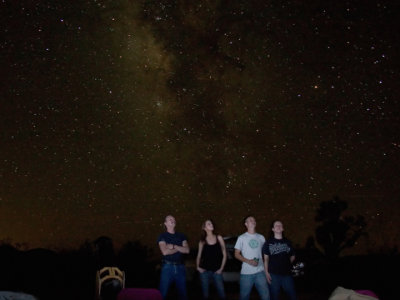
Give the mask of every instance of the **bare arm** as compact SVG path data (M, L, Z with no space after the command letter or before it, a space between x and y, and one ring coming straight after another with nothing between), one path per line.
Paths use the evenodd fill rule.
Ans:
M175 248L173 244L168 244L164 241L160 241L159 243L159 247L161 251L162 255L170 255L175 253L179 251L177 250L175 245Z
M291 255L293 256L290 256L290 261L292 264L295 260L295 255Z
M235 258L242 262L249 264L253 266L257 266L258 264L258 262L253 259L252 260L248 259L246 259L246 258L242 256L241 251L239 249L235 249L235 253L234 251Z
M206 270L200 267L200 261L203 249L204 243L205 242L200 241L199 244L198 248L198 252L196 260L196 266L198 271L202 273L203 272Z
M265 254L264 255L264 267L266 276L268 283L271 283L271 276L269 272L268 266L269 262L269 256Z
M220 269L215 272L221 274L223 270L226 263L227 257L227 255L225 243L222 237L223 236L218 235L217 237L220 244L223 256Z
M190 252L190 249L187 241L185 239L182 243L182 246L178 245L174 245L174 248L178 251L182 253L187 254Z

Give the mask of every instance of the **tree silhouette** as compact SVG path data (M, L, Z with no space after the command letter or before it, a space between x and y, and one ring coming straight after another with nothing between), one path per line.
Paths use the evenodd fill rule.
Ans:
M357 240L362 236L367 234L365 230L366 224L364 217L360 215L356 217L352 216L342 216L342 213L346 210L348 206L346 202L339 199L336 195L332 200L321 202L315 220L322 223L316 229L315 234L317 243L321 246L326 257L331 260L335 260L344 249L353 247Z
M153 261L152 258L154 256L151 249L137 241L129 241L123 245L118 254L118 259L121 265L123 265L126 273L126 285L132 287L150 287L159 283L153 282L157 276L156 273L156 265L158 264L158 260Z

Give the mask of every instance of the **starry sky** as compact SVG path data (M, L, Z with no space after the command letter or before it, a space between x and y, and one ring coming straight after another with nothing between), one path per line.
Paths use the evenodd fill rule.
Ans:
M0 3L1 41L0 240L31 247L69 248L105 234L117 244L137 240L148 246L154 246L166 214L174 214L179 230L186 233L192 246L197 244L201 223L206 218L213 217L222 235L233 235L243 232L242 217L253 213L258 221L258 232L268 235L270 222L276 218L283 219L288 237L302 247L316 228L315 215L320 203L337 196L348 204L347 214L364 216L370 236L359 241L354 251L384 251L399 245L399 195L400 131L398 74L399 60L398 5L391 1L354 0L344 1L262 1L234 0L175 1L103 0L50 1L4 0Z

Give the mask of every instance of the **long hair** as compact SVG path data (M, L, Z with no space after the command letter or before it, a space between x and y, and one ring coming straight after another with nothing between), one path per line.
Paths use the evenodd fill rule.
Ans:
M209 221L213 224L214 228L213 233L214 235L218 236L216 232L216 228L215 223L212 219L207 219L202 223L201 230L202 228L201 232L200 241L205 242L206 240L207 234L205 230L205 225L207 221Z

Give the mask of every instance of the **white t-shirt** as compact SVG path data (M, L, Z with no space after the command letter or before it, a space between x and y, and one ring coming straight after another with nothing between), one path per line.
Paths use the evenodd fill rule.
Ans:
M241 274L254 274L259 272L264 271L264 267L262 257L262 249L264 242L265 244L265 239L263 235L257 233L253 234L246 232L238 237L237 241L234 248L240 250L243 257L247 259L251 259L258 258L258 266L253 266L247 263L242 262Z

